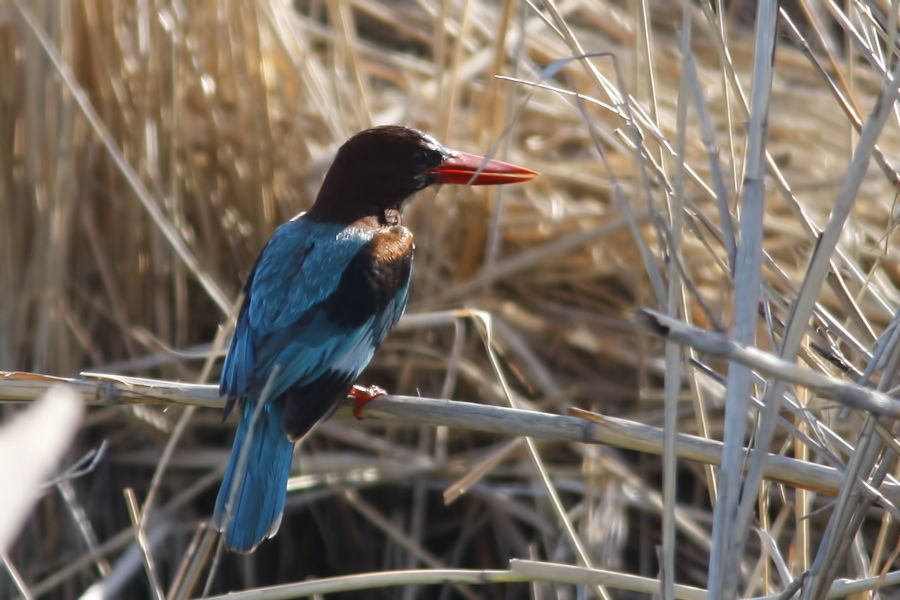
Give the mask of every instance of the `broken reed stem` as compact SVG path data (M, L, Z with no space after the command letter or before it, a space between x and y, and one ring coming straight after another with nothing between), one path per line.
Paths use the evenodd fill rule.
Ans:
M389 421L396 424L443 426L510 436L524 436L538 439L591 444L603 444L656 455L662 455L663 430L650 425L573 408L569 409L570 416L451 400L391 395L375 399L366 406L365 421ZM68 383L91 405L142 404L185 404L213 408L224 408L215 385L189 384L152 379L85 373L83 379L71 379L26 373L0 373L0 402L20 402L33 400L53 384ZM830 495L836 495L843 482L843 473L835 468L769 453L763 475L770 480ZM711 465L719 465L722 443L679 432L676 437L676 454L679 458ZM878 491L893 504L900 503L900 484L885 482ZM349 404L337 413L339 417L349 418Z
M636 316L636 321L649 332L671 341L692 347L703 352L723 357L753 369L759 373L773 377L779 380L803 386L848 406L879 415L896 418L900 416L900 401L882 392L859 385L847 380L836 379L820 372L804 368L770 353L740 344L720 333L697 328L650 309L641 309Z

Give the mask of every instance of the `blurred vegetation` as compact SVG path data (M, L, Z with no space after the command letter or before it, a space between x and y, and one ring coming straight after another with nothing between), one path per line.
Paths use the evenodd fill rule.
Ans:
M428 131L453 148L488 153L537 169L543 176L526 186L424 192L405 215L418 240L410 321L393 334L362 379L397 393L508 404L477 325L439 312L462 307L488 310L497 323L491 343L514 393L531 407L558 413L571 405L662 426L663 345L636 330L629 317L638 306L658 306L637 241L616 193L622 193L661 277L669 260L676 131L686 127L685 225L679 254L685 286L682 318L706 328L730 327L733 283L719 207L740 222L747 115L740 93L748 94L754 45L753 2L732 2L720 20L705 2L687 4L693 27L692 50L719 153L710 156L693 103L685 123L677 115L682 59L679 49L682 3L473 1L445 2L174 0L10 0L0 5L0 369L70 375L86 370L213 383L233 303L256 253L277 225L310 205L334 151L349 135L372 124L402 123ZM358 572L427 567L504 568L511 557L580 564L523 444L461 430L391 427L335 419L301 445L281 532L251 557L224 555L210 589L216 592ZM175 575L197 557L191 541L209 517L233 432L217 411L110 406L90 410L68 462L106 441L106 453L91 472L50 489L8 556L37 597L76 597L101 579L114 597L151 597L140 550L133 540L124 489L145 500L163 450L171 440L174 453L158 484L146 533L166 597L199 596L207 571L187 585ZM801 1L789 12L809 39L814 63L785 28L778 41L768 121L768 149L784 183L766 179L764 296L757 344L775 350L817 239L840 189L859 134L817 67L819 63L863 121L886 83L876 63L890 37L889 21L862 9L888 3L855 1L829 8ZM896 201L900 130L894 117L877 139L886 167L873 161L845 227L799 361L806 367L857 383L900 306L900 211ZM545 442L538 448L569 519L594 566L656 577L659 571L661 458L603 447ZM810 564L830 515L831 499L765 483L756 525L770 534L795 576ZM710 471L683 461L679 464L677 581L705 587L712 520ZM792 389L794 396L850 447L806 430L793 410L782 415L801 429L781 428L771 450L820 463L822 446L842 463L850 458L863 415L840 415L829 401ZM712 359L692 369L681 395L678 430L721 439L724 362ZM896 566L897 525L886 512L873 510L854 530L859 547L839 564L842 577L859 578ZM510 584L478 587L388 588L356 597L575 597L574 586ZM777 592L782 582L753 535L743 564L749 596ZM477 466L485 466L476 485L447 507L440 493ZM545 72L551 62L585 52L610 52L604 55ZM720 165L728 198L716 200L713 163ZM638 161L627 120L634 113L644 160ZM0 598L20 594L12 580L0 574ZM847 30L877 44L868 56ZM495 75L547 84L545 90Z

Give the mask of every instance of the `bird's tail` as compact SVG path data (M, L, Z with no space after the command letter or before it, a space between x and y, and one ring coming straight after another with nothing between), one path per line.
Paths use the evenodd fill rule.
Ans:
M261 541L275 534L280 524L285 502L287 481L289 474L294 443L284 433L281 423L282 408L280 403L267 403L261 410L251 431L251 426L255 405L250 402L243 402L242 413L226 471L218 494L213 521L219 531L224 531L225 545L229 550L241 552L252 552ZM249 443L244 464L239 471L242 448Z

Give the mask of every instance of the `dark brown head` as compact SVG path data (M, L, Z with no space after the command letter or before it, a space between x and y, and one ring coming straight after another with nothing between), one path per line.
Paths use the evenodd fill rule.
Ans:
M390 209L400 210L405 202L417 192L431 185L444 183L482 185L510 183L529 180L537 175L534 171L499 161L488 160L478 156L447 149L432 137L412 129L400 126L380 126L357 133L341 146L326 176L315 203L307 216L319 220L349 223L368 216L380 216Z

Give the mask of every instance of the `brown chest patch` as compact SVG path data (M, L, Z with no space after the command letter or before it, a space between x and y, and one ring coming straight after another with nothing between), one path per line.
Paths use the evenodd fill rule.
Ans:
M401 225L378 228L372 238L357 254L347 266L335 291L323 304L331 321L348 332L369 322L371 327L373 318L381 319L379 323L389 323L388 328L398 319L405 305L410 281L414 245L412 233ZM381 329L379 335L385 336L387 329Z
M414 239L410 230L400 225L396 225L382 229L376 233L368 245L369 252L373 260L380 263L395 263L408 260L414 249Z

